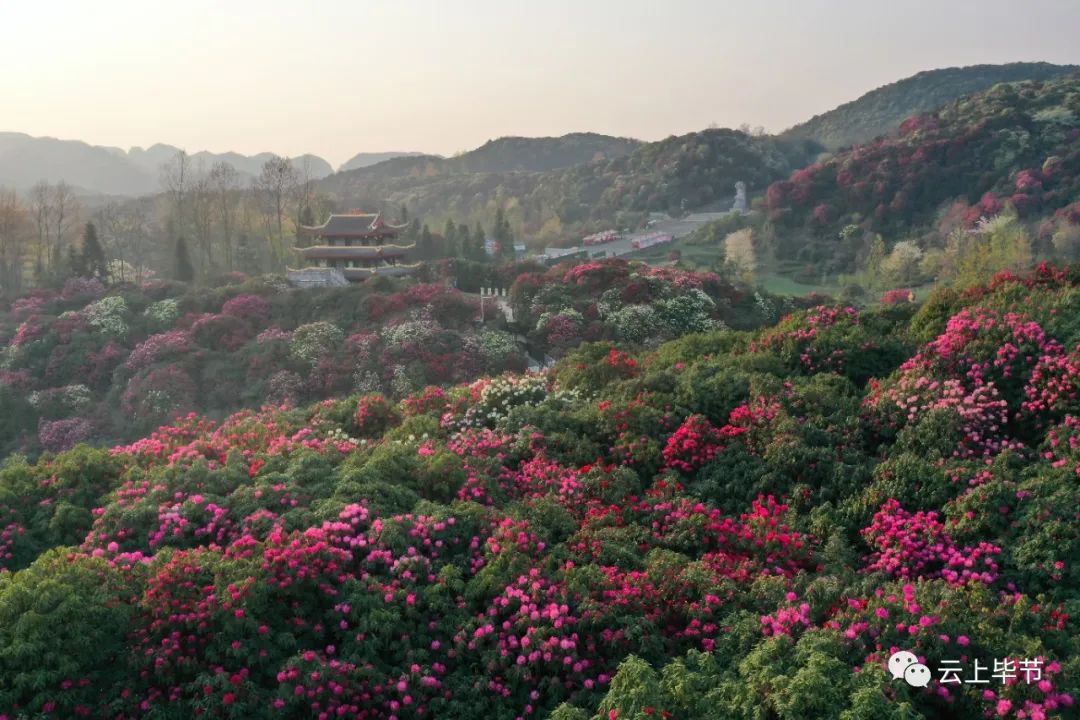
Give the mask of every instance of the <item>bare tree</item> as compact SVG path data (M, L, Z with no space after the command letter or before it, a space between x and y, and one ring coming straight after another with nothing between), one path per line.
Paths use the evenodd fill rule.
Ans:
M214 255L213 251L214 237L213 229L215 214L215 198L209 175L199 168L192 179L189 205L194 239L199 252L203 275L208 274L214 267Z
M122 205L114 202L107 205L97 215L98 224L109 255L117 261L110 265L110 275L112 281L141 283L145 276L149 259L151 239L150 222L145 204L137 200Z
M49 244L49 221L52 213L51 204L52 195L50 185L44 181L39 181L31 189L29 193L30 209L36 229L37 240L36 249L36 268L39 273L44 271L45 265L45 254Z
M297 172L297 183L295 191L295 210L294 221L297 228L302 224L302 215L313 211L312 205L315 192L315 183L312 177L310 158L305 158Z
M220 229L226 269L230 271L234 269L233 244L233 235L235 230L237 209L240 199L240 179L239 174L231 164L222 161L215 164L211 169L209 176L209 182L214 198L214 207L217 220Z
M170 223L173 236L184 235L187 227L187 198L192 180L191 176L192 172L190 156L183 150L178 150L174 157L160 167L160 180L161 186L169 201Z
M8 294L18 293L22 288L23 274L26 245L31 226L29 213L15 191L0 187L0 290Z
M256 194L260 197L265 212L275 232L272 247L275 262L280 266L284 256L284 221L287 214L287 205L295 195L299 180L297 171L288 159L274 156L265 163L260 174L255 183Z
M72 189L65 181L61 180L51 189L51 225L53 230L49 261L50 268L55 271L62 260L72 229L78 225L81 209Z

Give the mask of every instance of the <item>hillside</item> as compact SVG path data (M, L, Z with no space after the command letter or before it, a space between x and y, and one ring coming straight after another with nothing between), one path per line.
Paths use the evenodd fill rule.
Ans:
M981 718L1064 720L1072 716L1080 686L1080 534L1077 527L1080 416L1080 272L1043 267L1029 277L998 276L991 287L939 294L921 309L907 304L865 311L843 306L812 307L760 332L709 331L636 353L607 343L582 346L547 374L493 376L448 389L427 388L395 403L377 395L349 395L301 409L264 408L215 423L194 415L110 452L82 447L32 463L15 457L0 469L0 565L16 572L0 572L0 706L16 717L171 717L272 718L646 720L651 718L816 720ZM889 658L897 649L913 653L927 679L923 686L891 676Z
M897 132L869 144L841 152L823 162L812 165L769 187L766 196L766 211L791 242L803 243L805 235L793 231L803 229L820 239L819 256L847 253L835 240L840 229L852 222L894 241L931 231L936 225L972 227L981 217L992 217L1010 206L1025 220L1057 216L1061 222L1080 222L1076 204L1080 199L1080 74L1050 81L1001 84L988 91L953 102L938 111L906 120ZM799 248L788 248L793 255Z
M337 198L342 206L407 205L413 213L437 224L449 218L471 224L479 221L489 227L497 207L503 205L517 233L539 244L554 244L586 229L603 229L618 221L622 212L640 215L648 211L677 211L700 207L734 196L733 184L741 179L752 189L760 189L805 163L806 151L802 144L754 137L733 130L709 130L640 145L630 153L596 159L591 136L572 136L579 162L569 167L544 171L495 171L507 163L507 147L519 148L518 140L494 147L490 144L458 158L400 158L356 172L335 174L321 183L322 188ZM525 143L532 150L524 155L537 167L571 155L551 151L546 145ZM625 151L633 141L618 141Z
M921 72L911 77L880 87L834 109L821 114L782 133L782 137L811 140L830 150L849 147L894 131L907 118L935 110L963 96L986 90L998 83L1028 80L1045 80L1080 71L1080 66L1063 66L1040 62L946 68Z

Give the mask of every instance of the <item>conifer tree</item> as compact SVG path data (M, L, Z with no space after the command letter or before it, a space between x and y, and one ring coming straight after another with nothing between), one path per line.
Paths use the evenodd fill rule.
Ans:
M175 257L174 276L176 280L188 283L192 283L195 278L195 271L190 256L187 243L182 235L177 240L175 250Z
M419 238L417 242L417 246L419 257L424 260L432 260L435 256L433 244L433 239L428 225L424 223L420 231Z
M448 219L444 228L444 241L443 254L447 257L455 257L459 255L459 245L457 235L457 227L452 220Z
M513 245L514 241L511 226L501 206L496 213L494 228L494 238L499 244L499 256L503 259L514 259L514 250Z
M463 223L458 226L457 233L457 238L459 250L459 256L465 259L472 259L473 249L473 242L470 231L467 224Z
M70 277L86 277L88 273L82 253L78 251L74 245L69 245L67 251L67 272Z
M486 234L481 224L478 221L471 237L473 242L471 258L479 262L483 262L487 260L486 245Z
M105 252L99 240L96 227L91 221L85 225L81 253L81 269L86 276L93 277L105 282L108 275L108 267Z

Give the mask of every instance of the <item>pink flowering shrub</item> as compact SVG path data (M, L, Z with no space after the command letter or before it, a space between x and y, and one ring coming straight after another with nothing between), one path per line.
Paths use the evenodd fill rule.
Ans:
M999 567L994 557L1001 554L1001 548L984 542L974 547L957 547L946 532L936 512L907 512L894 500L890 500L876 513L870 526L862 530L862 534L874 552L866 569L906 579L942 577L951 584L963 584L969 582L993 583L997 579Z
M193 348L191 334L188 330L177 329L153 335L137 345L132 351L124 365L125 369L131 372L137 372L146 368L157 362L165 360L172 360L188 352Z
M91 424L86 418L70 418L48 421L44 420L39 424L38 438L42 448L52 452L61 452L70 449L80 442L87 442L91 437L93 432Z

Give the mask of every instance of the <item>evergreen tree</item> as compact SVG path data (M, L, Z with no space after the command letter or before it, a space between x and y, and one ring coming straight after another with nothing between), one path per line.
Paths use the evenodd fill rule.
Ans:
M513 235L508 219L506 217L501 206L496 213L494 228L494 237L499 245L499 258L512 260L514 258Z
M459 250L457 234L457 227L452 220L448 219L444 228L444 243L443 254L447 257L456 257L460 255Z
M251 275L258 274L259 270L259 257L250 244L246 233L240 233L237 239L236 260L238 266L245 272Z
M177 240L175 248L175 259L174 276L176 280L188 283L192 283L195 278L195 271L190 256L187 243L182 235Z
M486 234L481 224L477 222L472 238L471 259L479 262L483 262L487 260L486 245Z
M84 260L84 256L78 251L74 245L69 245L67 251L67 275L71 277L88 277L88 272Z
M409 223L409 215L406 206L402 204L399 210L399 214L397 224L404 225Z
M305 204L301 210L299 218L300 224L304 226L313 226L316 224L314 212L310 205Z
M85 275L96 278L104 282L108 275L108 266L104 250L99 240L96 226L91 222L87 222L84 231L81 255L81 267Z
M456 233L458 256L464 259L470 259L472 252L472 240L468 226L462 222L457 228Z
M435 258L434 246L433 239L428 225L425 223L421 228L417 245L418 254L421 259L429 261Z

